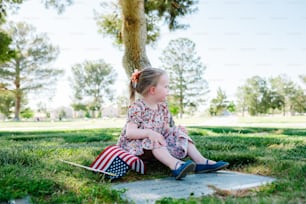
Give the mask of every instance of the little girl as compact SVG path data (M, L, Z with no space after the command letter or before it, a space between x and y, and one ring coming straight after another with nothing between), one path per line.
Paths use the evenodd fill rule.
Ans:
M227 167L230 163L221 161L217 162L207 159L201 155L195 146L191 138L187 135L187 131L182 126L174 127L170 127L170 114L166 102L166 98L168 94L169 82L168 77L165 71L157 68L147 68L140 71L135 71L132 75L130 83L130 98L133 103L129 106L127 122L122 131L118 141L118 145L130 153L142 157L146 151L150 151L156 159L168 167L172 170L172 174L176 179L180 179L186 176L190 172L200 173L216 171ZM135 101L135 91L143 97ZM182 161L187 155L193 160Z

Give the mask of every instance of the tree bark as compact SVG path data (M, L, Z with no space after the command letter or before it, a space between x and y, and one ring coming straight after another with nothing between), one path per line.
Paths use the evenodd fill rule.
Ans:
M125 47L123 59L123 66L128 76L136 69L140 70L146 67L152 67L146 54L146 44L147 36L146 19L144 9L144 0L120 0L119 2L121 7L122 13L122 35L123 43Z
M22 93L20 87L20 66L19 61L16 61L16 70L15 83L14 81L15 85L15 112L14 119L15 121L19 121L20 119L20 115L21 103Z
M20 116L18 115L20 115L21 101L21 97L20 90L16 90L15 101L15 112L14 119L15 121L19 121L20 120Z

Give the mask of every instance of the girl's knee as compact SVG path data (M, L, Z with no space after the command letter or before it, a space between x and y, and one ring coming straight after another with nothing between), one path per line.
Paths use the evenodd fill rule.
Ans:
M167 148L168 147L154 147L152 150L152 154L155 155L161 153L162 154L166 152L169 152Z

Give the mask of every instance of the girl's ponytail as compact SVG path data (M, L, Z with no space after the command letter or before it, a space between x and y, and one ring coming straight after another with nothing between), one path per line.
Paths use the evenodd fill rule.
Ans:
M135 100L135 88L133 87L133 83L134 82L130 81L130 87L129 85L130 93L130 104L132 104Z
M135 100L135 94L138 82L139 82L139 77L141 73L141 72L137 70L139 69L135 69L131 77L130 84L130 104L132 104Z
M135 69L131 77L130 82L130 103L133 103L135 100L136 96L136 92L143 96L147 94L148 91L151 86L156 86L160 77L161 76L166 73L165 71L160 69L154 68L145 68L141 70L143 71L137 71L139 70Z

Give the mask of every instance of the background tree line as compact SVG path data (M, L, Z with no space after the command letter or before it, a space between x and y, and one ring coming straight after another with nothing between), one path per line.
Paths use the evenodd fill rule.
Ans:
M28 102L27 94L31 91L47 89L49 91L55 87L55 81L63 71L58 69L49 67L50 62L56 58L58 51L55 46L50 44L46 35L36 33L34 28L24 23L10 24L7 28L13 50L11 57L1 63L0 80L0 112L9 118L14 111L14 119L19 119L19 113L25 118L30 118L34 115L33 110L26 106ZM267 80L259 76L255 76L246 80L245 84L238 88L236 102L227 100L226 94L220 87L217 91L217 96L209 102L209 114L214 115L221 115L227 112L237 112L246 113L250 115L271 114L282 112L284 116L288 111L292 114L305 112L305 90L290 79L285 74ZM170 83L169 107L173 115L183 116L183 114L193 115L196 110L207 102L206 100L209 89L204 73L206 68L195 50L196 45L191 40L184 38L180 38L171 41L162 53L160 59L163 68L169 73ZM101 117L102 108L105 101L111 102L125 109L128 104L128 98L123 96L114 100L114 83L116 79L116 73L113 67L102 59L95 61L87 61L71 66L72 74L70 79L73 96L73 103L71 107L76 111L84 112L86 117ZM305 76L299 77L305 84ZM62 113L58 115L61 119L66 114ZM44 111L50 115L51 111Z
M59 51L56 47L50 44L48 38L45 34L37 34L34 28L24 23L19 23L1 29L0 64L1 68L0 73L0 111L9 117L14 106L14 118L18 121L20 112L30 112L26 107L28 93L49 88L50 93L54 89L55 81L63 71L57 68L50 67L50 63L56 59ZM96 20L102 34L112 36L115 42L124 46L123 66L126 71L128 78L133 70L151 66L145 50L146 44L154 44L160 35L159 22L165 21L170 30L183 29L189 27L178 23L177 18L195 12L198 1L184 0L156 1L140 1L133 0L129 1L121 1L102 4L103 8L110 12L97 13ZM226 95L220 87L217 93L217 97L211 101L209 110L212 115L219 115L226 110L232 112L238 111L247 112L251 115L274 113L278 111L296 113L305 113L305 91L286 77L280 77L269 81L257 76L250 79L242 86L238 88L237 102L227 101ZM178 39L170 42L161 59L163 68L169 71L171 91L169 99L169 104L171 111L174 115L193 114L205 101L208 91L208 85L204 76L205 67L194 50L195 44L189 39ZM111 100L113 96L111 86L116 78L112 68L102 60L93 62L85 62L71 67L73 74L71 81L74 97L73 108L77 110L92 111L100 111L104 101ZM4 0L0 12L0 23L5 22L6 10L22 3L22 0ZM47 7L54 7L61 13L67 5L74 3L70 0L55 1L45 0L41 2ZM120 104L126 104L125 100L120 96ZM132 13L130 8L137 8ZM305 76L301 76L301 78L305 81Z
M216 98L211 99L209 111L211 115L220 115L225 114L226 111L231 112L238 112L243 114L247 113L252 116L255 116L265 114L270 114L281 113L285 116L288 112L292 115L298 114L302 114L306 112L306 90L292 80L286 75L281 75L267 79L259 76L254 76L250 78L246 79L245 83L237 89L236 104L232 101L228 101L226 94L221 88L218 89ZM305 75L298 76L301 80L302 84L306 85Z
M246 80L245 84L238 88L237 95L237 105L243 114L247 111L250 115L269 114L273 114L281 111L284 116L289 112L293 115L297 113L306 113L306 90L299 85L293 81L286 75L279 75L279 76L266 79L259 76L255 76ZM305 85L305 76L299 76Z

